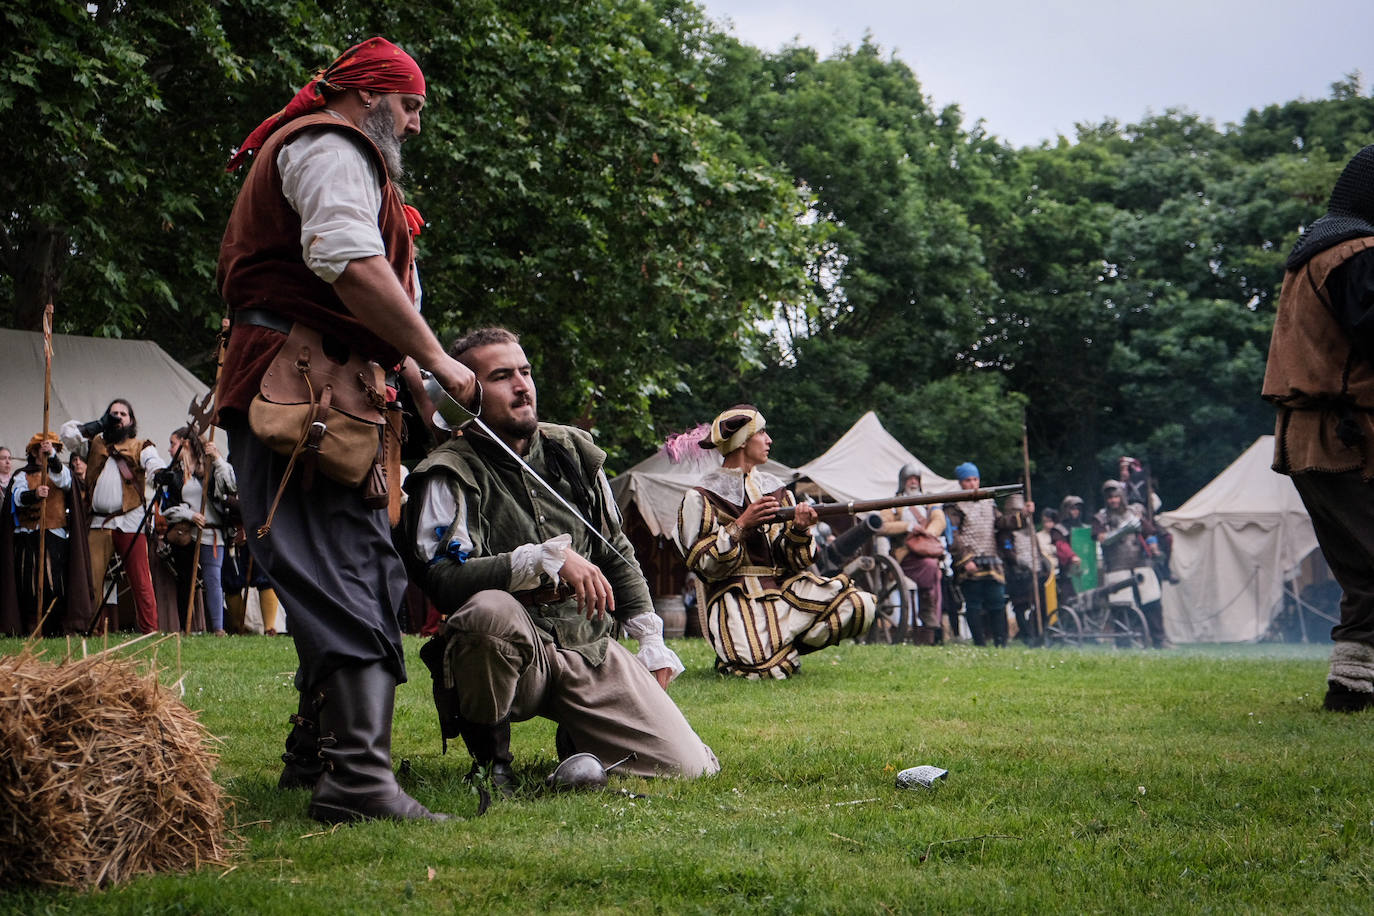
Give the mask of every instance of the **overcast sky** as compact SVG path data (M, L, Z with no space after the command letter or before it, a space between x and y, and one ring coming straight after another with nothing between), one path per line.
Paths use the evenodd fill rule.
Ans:
M1219 126L1242 119L1247 110L1301 98L1328 98L1330 84L1358 69L1364 75L1366 95L1374 78L1374 0L946 0L697 0L714 20L731 20L738 38L770 52L795 39L827 56L845 44L857 45L867 30L884 49L907 63L938 108L953 102L963 109L966 126L982 117L989 131L1019 146L1074 133L1074 123L1116 118L1125 124L1175 106L1213 119Z

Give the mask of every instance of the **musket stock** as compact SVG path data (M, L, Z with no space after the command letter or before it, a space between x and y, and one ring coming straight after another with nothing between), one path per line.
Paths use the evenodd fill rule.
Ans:
M870 500L857 500L844 503L827 503L811 504L820 519L824 519L901 507L993 499L1024 490L1023 484L1011 484L963 490ZM774 514L772 521L788 521L795 517L795 507L783 507Z

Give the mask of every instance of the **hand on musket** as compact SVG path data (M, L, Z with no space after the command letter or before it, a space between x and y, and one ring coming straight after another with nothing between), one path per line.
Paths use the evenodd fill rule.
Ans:
M765 525L791 520L797 527L806 528L815 524L818 520L815 507L805 502L789 507L783 507L778 499L771 495L766 495L748 505L733 524L742 532Z
M742 531L748 531L774 521L781 508L780 502L775 496L765 495L749 504L736 520L735 524Z

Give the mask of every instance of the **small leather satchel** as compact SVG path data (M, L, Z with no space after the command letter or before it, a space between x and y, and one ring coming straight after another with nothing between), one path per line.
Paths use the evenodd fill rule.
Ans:
M200 529L191 521L184 520L171 523L167 526L164 537L167 542L178 547L186 547L199 539Z
M385 504L385 475L376 472L382 452L385 400L385 382L382 367L346 350L338 354L327 348L320 332L296 322L268 369L249 408L249 426L253 433L273 451L291 458L265 523L259 530L260 538L270 530L272 516L289 479L299 462L302 469L304 489L310 489L316 471L347 487L358 487L371 478L370 492L381 482L382 493L369 492Z
M939 537L923 530L919 530L908 533L904 543L912 555L923 557L935 558L942 557L945 552L945 546L943 540Z

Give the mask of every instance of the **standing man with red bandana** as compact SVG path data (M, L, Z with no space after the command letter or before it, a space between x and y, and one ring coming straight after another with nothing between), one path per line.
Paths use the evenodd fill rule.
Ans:
M373 818L441 819L401 790L391 769L391 729L395 686L406 679L398 613L407 578L391 539L386 509L365 506L362 491L320 475L286 474L288 458L269 449L248 427L248 406L294 323L322 333L325 353L357 356L390 369L427 368L460 403L473 403L478 392L472 371L448 356L418 312L418 281L412 269L414 219L400 199L401 144L419 132L426 91L424 76L411 56L382 37L351 47L244 141L228 167L231 171L255 155L223 238L217 281L234 323L217 394L221 423L228 431L250 548L286 607L299 659L302 702L289 743L283 786L314 786L309 815L328 824ZM252 535L271 515L271 530L259 538Z

